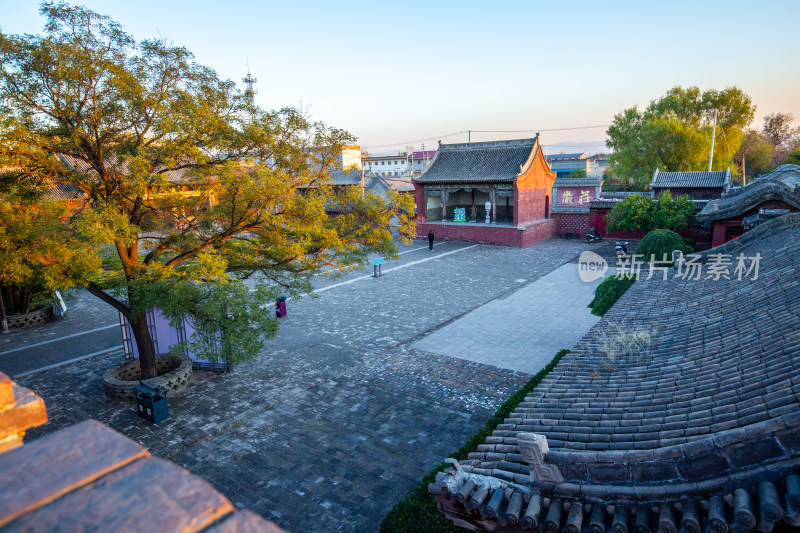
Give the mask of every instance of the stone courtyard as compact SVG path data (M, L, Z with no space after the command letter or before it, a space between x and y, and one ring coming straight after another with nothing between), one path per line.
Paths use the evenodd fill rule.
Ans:
M438 244L431 253L420 241L401 249L401 261L385 265L383 278L371 278L360 272L343 281L319 282L317 296L289 302L289 315L283 318L277 338L267 343L263 354L227 373L195 372L191 387L168 398L170 418L156 426L139 419L132 405L107 400L103 394L101 373L123 360L121 348L16 380L45 398L50 422L26 434L29 441L85 419L94 418L148 447L153 455L169 459L211 482L236 505L249 508L290 531L375 531L386 512L419 482L420 477L466 441L504 401L548 361L544 357L523 371L503 362L505 335L489 338L468 323L495 320L523 330L557 314L564 332L553 331L567 348L596 322L584 309L596 284L582 284L576 270L559 276L570 297L558 302L557 313L547 308L551 293L536 290L536 281L572 261L585 249L602 250L610 244L595 245L552 239L524 249L447 242ZM453 332L449 325L466 335L478 336L484 356L479 360L451 353ZM18 337L17 347L6 342L0 355L0 370L27 353ZM518 336L513 347L517 362L528 357ZM578 320L566 320L570 308L581 315ZM537 350L535 336L530 344L531 354ZM530 305L538 295L542 305Z

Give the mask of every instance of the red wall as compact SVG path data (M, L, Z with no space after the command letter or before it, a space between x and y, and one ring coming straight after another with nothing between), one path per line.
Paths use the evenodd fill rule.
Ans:
M547 164L540 147L536 154L525 172L516 179L514 190L514 226L522 226L545 218L545 203L548 202L552 212L552 204L551 191L556 175Z
M416 206L416 214L419 219L426 216L426 205L425 200L424 187L418 184L414 183L414 191Z
M417 223L417 238L426 238L429 231L433 231L436 241L446 241L455 240L487 244L520 247L526 247L543 240L553 237L556 233L556 220L548 219L535 224L529 225L523 228L518 228L507 226L494 226L462 224Z

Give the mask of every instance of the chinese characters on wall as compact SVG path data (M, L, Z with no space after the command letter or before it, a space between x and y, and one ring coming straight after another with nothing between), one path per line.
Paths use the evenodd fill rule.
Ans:
M586 187L582 188L578 187L565 187L567 188L557 187L556 205L562 207L579 207L588 206L591 201L595 199L595 187Z

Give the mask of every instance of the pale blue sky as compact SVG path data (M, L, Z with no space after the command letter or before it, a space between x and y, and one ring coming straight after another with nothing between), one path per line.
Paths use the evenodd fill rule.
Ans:
M800 72L797 33L787 30L800 20L800 0L783 1L557 2L449 2L271 1L139 0L135 1L85 0L80 4L118 20L137 40L161 35L191 50L198 61L217 70L220 75L240 82L248 67L258 79L256 102L267 108L304 104L314 118L351 131L362 145L378 152L410 144L434 147L439 137L446 142L464 142L467 135L442 136L464 130L541 130L610 124L614 114L629 106L643 106L676 85L723 89L734 84L750 95L758 108L754 124L760 127L764 114L790 111L800 120ZM1 0L0 28L7 33L41 33L43 24L36 0ZM603 149L604 128L542 133L542 141L554 151L577 151L563 142L583 142L582 149L591 152ZM524 137L526 133L472 134L472 140Z

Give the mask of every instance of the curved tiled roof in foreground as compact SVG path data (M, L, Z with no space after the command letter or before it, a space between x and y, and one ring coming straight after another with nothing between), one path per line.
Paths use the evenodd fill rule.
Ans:
M687 530L723 533L730 529L771 531L776 523L800 526L800 451L800 217L799 213L777 218L744 235L726 250L715 249L702 254L705 278L717 253L734 253L728 279L684 280L658 273L651 279L638 281L479 448L469 459L441 474L429 488L448 517L477 530L516 531L540 523L548 533L560 531L601 533L612 526L614 533ZM651 334L650 344L638 355L609 359L603 347L619 349L624 339L618 331ZM748 258L761 254L757 279L752 271L739 281L734 272L739 253Z
M755 207L766 201L774 200L782 201L800 210L800 189L796 186L800 178L800 167L793 165L783 165L774 171L752 182L746 186L731 192L721 198L709 201L706 205L696 216L697 220L704 222L724 219L740 215L746 211Z

